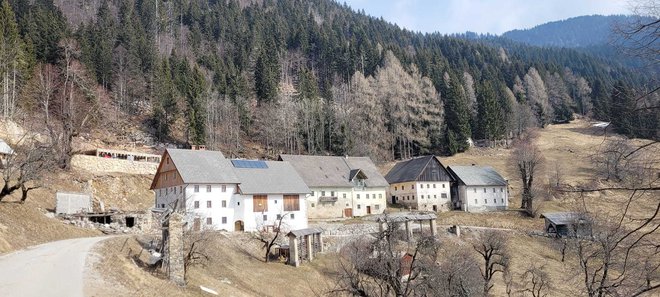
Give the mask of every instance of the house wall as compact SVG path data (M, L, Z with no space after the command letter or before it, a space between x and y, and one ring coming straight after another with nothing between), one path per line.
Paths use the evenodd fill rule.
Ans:
M392 184L389 189L390 191L389 197L395 196L396 203L404 205L414 209L433 211L433 206L436 206L437 211L449 210L450 196L450 181L429 181L427 182L411 182Z
M370 214L379 214L383 213L386 208L386 187L382 187L378 188L374 188L354 189L353 195L353 216L360 216L369 215L368 210L370 210Z
M458 187L462 205L464 211L473 212L504 210L508 208L508 192L506 186L468 186L462 185Z
M324 218L340 218L344 217L344 208L353 208L353 199L352 188L327 188L317 187L315 188L310 188L313 193L306 196L306 201L308 213L308 217L313 219ZM337 197L337 202L319 202L319 198L322 196L324 191L326 196L333 196Z
M299 211L285 211L284 206L283 195L279 194L267 195L268 210L264 212L253 212L253 195L236 195L237 202L241 202L241 208L237 208L235 214L234 220L243 220L245 231L255 231L265 226L277 224L278 215L285 215L284 219L282 223L282 229L289 230L303 229L308 227L308 220L305 199L305 194L298 195L299 199ZM264 220L264 215L267 218Z

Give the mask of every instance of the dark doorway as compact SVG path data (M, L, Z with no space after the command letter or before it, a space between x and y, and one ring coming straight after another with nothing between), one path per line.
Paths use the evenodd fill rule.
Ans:
M239 220L235 222L234 231L242 231L240 232L244 231L244 225L243 221Z
M391 202L392 204L396 204L396 196L392 196L391 198Z
M345 208L344 211L344 217L350 217L354 216L352 214L352 208Z
M108 224L112 223L112 219L110 215L101 215L99 216L90 216L89 219L91 222L104 224Z
M433 211L436 212L437 212L437 205L433 205L432 208L433 206Z
M371 214L371 206L366 206L367 214Z
M126 217L125 220L126 226L127 228L131 228L135 226L135 217Z

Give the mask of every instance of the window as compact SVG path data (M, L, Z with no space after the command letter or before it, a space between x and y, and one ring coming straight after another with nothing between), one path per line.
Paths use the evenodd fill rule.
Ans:
M504 199L502 197L501 202L504 203Z
M278 222L281 218L281 214L277 214L276 219L277 217Z
M442 184L442 188L445 188L445 184Z
M346 207L350 206L349 205L349 203L346 203Z
M374 204L374 209L377 210L379 210L380 206L381 205L376 204L375 206Z
M430 186L431 185L427 184L427 188L430 188Z
M264 214L263 217L263 221L266 222L267 220L267 215Z
M357 206L357 209L361 209L361 205L359 203Z
M207 185L206 188L206 192L211 192L211 185Z
M495 187L494 189L493 187L493 193L497 192L496 191Z
M159 189L159 195L162 196L162 189L163 188Z
M240 202L237 202L237 206L240 206Z
M226 192L226 185L222 185L221 188L221 192Z
M423 188L423 184L420 184L420 188Z
M227 217L222 217L222 224L227 224Z
M503 192L503 188L500 188L500 192Z
M493 199L493 203L497 204L496 203L496 199Z
M366 194L366 199L369 199L369 194Z
M412 187L410 188L415 189L415 185L414 184L410 186Z
M321 191L321 196L325 196L326 192L325 194L325 191Z
M274 204L277 204L278 202L278 200L274 200Z
M209 217L207 218L206 219L206 224L208 225L212 225L212 219L213 218Z
M311 196L314 196L315 194L313 190L311 193Z
M477 191L476 187L475 189L474 187L474 193L478 192Z
M436 199L437 199L437 195L433 195L433 198Z
M421 194L420 199L424 199L424 195L422 195Z
M183 194L183 190L181 185L179 188L179 192Z
M329 195L334 197L335 196L335 192L333 191L331 191L331 195Z
M345 193L342 194L344 199L347 198L347 194Z
M483 192L486 193L486 188L485 189L484 187Z
M295 215L292 213L291 212L290 217L291 219L295 219Z
M174 194L177 194L177 189L178 188L174 187Z
M299 201L299 196L297 195L284 195L284 211L298 211L300 210Z
M484 204L487 204L488 203L486 198L485 200L484 198Z
M221 204L222 208L226 208L227 206L227 201L226 200L222 200Z
M436 188L436 184L433 184L433 188Z
M356 194L357 199L360 199L360 194Z
M441 198L447 199L445 198L447 198L447 194L445 193L441 193Z
M313 203L311 203L311 207L315 207L315 204Z
M199 208L199 201L194 201L194 207L195 209Z
M394 190L397 191L397 187L395 186Z
M267 199L267 195L253 195L253 212L263 212L268 211Z
M194 187L194 191L195 193L199 192L199 185L195 185Z
M167 157L166 160L166 164L169 164L169 157Z
M169 192L169 188L165 188L165 194L167 195Z
M382 198L382 193L379 193L378 196L378 198Z
M474 199L474 203L477 204L478 204L478 200L476 199Z
M404 190L404 187L406 187L402 185L401 189Z
M207 208L212 208L212 201L208 200L210 201L207 201Z

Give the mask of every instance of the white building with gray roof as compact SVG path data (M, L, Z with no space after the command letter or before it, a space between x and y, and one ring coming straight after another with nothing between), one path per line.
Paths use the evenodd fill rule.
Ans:
M155 207L160 209L175 208L186 213L192 228L197 230L206 228L218 230L237 231L252 231L275 226L280 217L284 217L282 226L289 230L306 228L308 219L304 199L310 190L291 165L285 162L254 160L228 160L218 151L167 149L164 154L151 186L155 194Z
M448 166L447 170L456 180L453 186L453 192L457 195L452 195L452 205L454 209L459 209L469 212L477 212L503 210L508 209L508 182L493 168L489 166L473 166Z
M389 184L379 172L376 166L370 158L366 157L334 156L292 155L282 154L279 159L290 163L310 188L311 192L306 199L307 208L309 217L322 219L329 218L339 218L383 213L386 207L386 190Z

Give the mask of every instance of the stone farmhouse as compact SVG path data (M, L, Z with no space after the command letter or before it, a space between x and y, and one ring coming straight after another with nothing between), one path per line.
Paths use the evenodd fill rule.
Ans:
M389 184L389 194L392 203L403 205L413 209L431 211L450 210L450 197L451 185L454 179L435 156L430 155L415 158L397 163L388 173L385 178Z
M368 215L369 214L382 214L386 207L386 192L388 183L379 172L376 166L369 157L290 155L282 154L279 159L292 165L311 190L306 199L307 209L309 218L337 218Z
M476 166L450 166L447 168L449 172L456 181L452 191L452 205L454 209L459 209L469 212L476 212L500 210L505 210L508 206L508 182L496 171L492 167L486 166Z
M290 164L286 162L251 160L227 160L220 151L168 149L164 153L151 186L155 194L155 210L173 209L185 214L185 219L194 230L209 229L233 231L252 231L274 227L280 217L284 216L282 225L285 229L290 230L307 228L308 218L304 199L311 191Z

